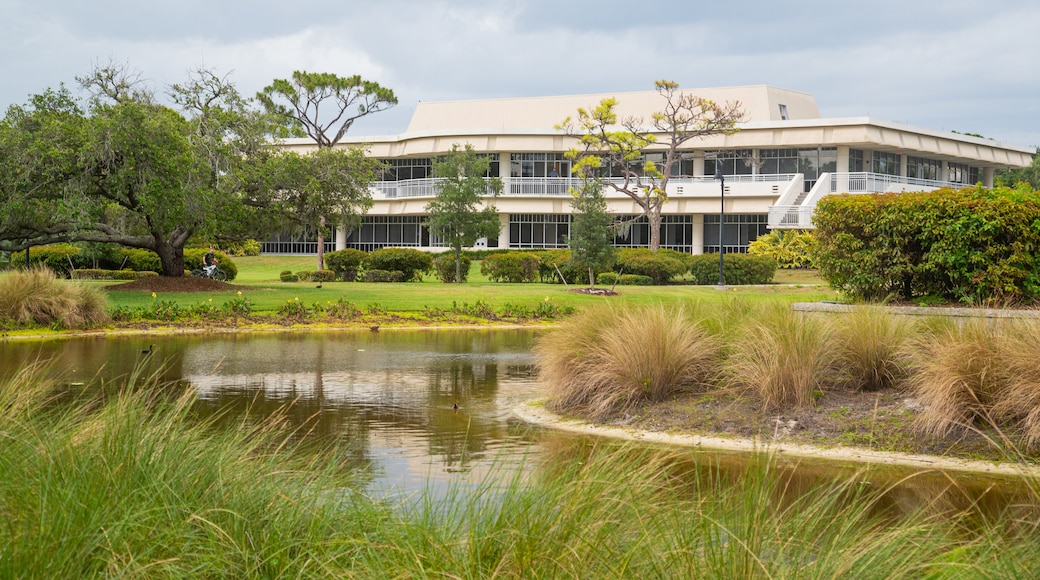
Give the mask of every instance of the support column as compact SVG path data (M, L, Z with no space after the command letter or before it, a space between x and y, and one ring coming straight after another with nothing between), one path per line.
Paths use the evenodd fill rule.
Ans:
M704 218L703 214L693 214L692 217L691 230L692 236L691 240L692 250L692 254L696 255L704 253Z
M995 172L993 167L987 167L983 169L983 186L989 188L993 188Z
M703 154L701 156L693 158L693 175L699 177L704 175L704 159Z
M908 171L908 163L907 156L902 153L899 154L900 162L899 176L906 178Z
M346 248L347 234L346 228L342 224L335 227L335 250L342 250Z
M835 191L837 193L845 193L849 191L849 186L850 146L840 145L836 147L837 158L835 171L838 175L837 177Z
M498 247L503 249L505 248L509 248L509 214L499 214L500 225L501 227L498 240Z

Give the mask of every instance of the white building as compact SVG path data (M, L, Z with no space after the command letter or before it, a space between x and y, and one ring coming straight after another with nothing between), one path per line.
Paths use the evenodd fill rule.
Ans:
M737 132L688 142L684 150L693 157L678 164L668 186L669 202L664 206L661 246L691 253L718 252L721 183L713 178L718 163L725 177L723 249L727 252L742 251L759 235L775 228L812 228L811 215L817 201L828 194L927 190L945 186L961 187L978 183L992 187L995 169L1030 166L1034 149L960 134L863 117L822 119L813 96L768 85L684 90L717 102L740 101L746 115ZM391 165L383 180L372 184L374 204L358 231L337 233L327 250L351 247L368 250L386 246L440 249L424 225L425 207L434 195L433 162L455 144L470 145L490 159L493 173L505 182L504 194L495 200L503 227L498 238L481 242L481 246L505 248L565 248L571 216L568 188L571 162L563 154L575 145L573 139L554 127L581 108L591 109L607 96L616 98L619 119L631 115L647 119L662 108L665 99L655 91L626 93L419 103L404 135L347 137L346 145L368 144L370 154ZM264 244L264 251L278 253L315 253L317 243L277 237ZM637 216L643 213L631 199L607 188L610 210L620 216ZM645 218L615 240L618 246L646 246L649 238ZM285 145L305 152L315 146L307 140L292 140ZM661 156L650 149L646 154L647 161Z

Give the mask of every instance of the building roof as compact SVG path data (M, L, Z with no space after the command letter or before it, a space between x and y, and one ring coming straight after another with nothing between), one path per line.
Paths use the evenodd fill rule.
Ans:
M662 109L664 97L656 91L492 99L427 102L419 102L407 129L407 133L484 131L495 132L552 128L568 117L574 117L578 108L592 109L603 99L615 97L617 101L616 112L620 118L634 116L649 119L651 114ZM808 94L765 85L752 86L693 89L680 89L684 92L721 103L739 101L746 114L745 122L781 121L780 104L785 105L789 120L819 119L820 115L814 97Z

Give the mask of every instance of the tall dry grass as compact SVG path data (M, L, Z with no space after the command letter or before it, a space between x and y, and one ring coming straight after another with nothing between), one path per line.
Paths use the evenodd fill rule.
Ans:
M710 380L717 368L720 342L701 325L703 318L685 307L651 306L592 309L568 320L557 330L544 336L534 347L538 356L540 379L549 386L550 407L557 411L601 420L629 411L642 401L659 401L684 388Z
M0 321L7 321L20 325L58 325L66 329L90 327L108 322L107 300L100 290L82 285L76 282L57 279L52 271L44 267L25 270L17 270L0 275Z
M849 312L830 319L834 353L834 378L838 384L855 391L874 391L885 390L900 387L909 374L909 358L906 346L914 335L914 325L907 317L893 315L878 305L868 305L855 308Z
M925 407L916 420L919 429L929 435L943 437L956 428L975 425L1005 427L1018 416L1031 414L1028 408L1021 406L1030 399L1029 363L1022 357L1038 356L1040 349L1028 342L1026 328L1035 327L1035 323L1014 323L981 319L971 319L958 323L934 324L912 343L913 358L910 385L916 397ZM1035 382L1037 373L1034 369L1032 376ZM1032 400L1040 403L1040 396Z
M767 408L801 407L811 404L822 389L826 372L833 358L833 352L828 343L830 336L829 327L821 318L796 312L786 305L768 305L756 316L747 320L732 347L726 362L726 377L732 387L759 397Z

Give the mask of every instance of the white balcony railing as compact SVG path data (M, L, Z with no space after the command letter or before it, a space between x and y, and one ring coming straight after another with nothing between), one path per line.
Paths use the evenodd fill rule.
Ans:
M813 229L812 215L818 201L824 196L837 193L865 194L904 191L925 191L944 187L959 188L970 187L965 184L865 172L854 172L850 173L826 173L822 174L813 189L792 204L780 204L770 207L767 220L769 229Z
M513 177L503 179L505 196L568 196L571 189L580 187L582 181L578 178L560 177ZM392 199L422 197L435 197L437 178L424 178L398 181L378 181L371 184L373 195L376 199ZM669 180L669 195L683 195L703 190L704 195L715 195L715 189L704 189L709 185L718 183L712 176L699 176L697 177L674 177ZM780 183L789 182L800 174L773 174L769 175L726 175L725 180L727 185L739 183ZM612 178L610 182L620 186L625 182L622 178Z

